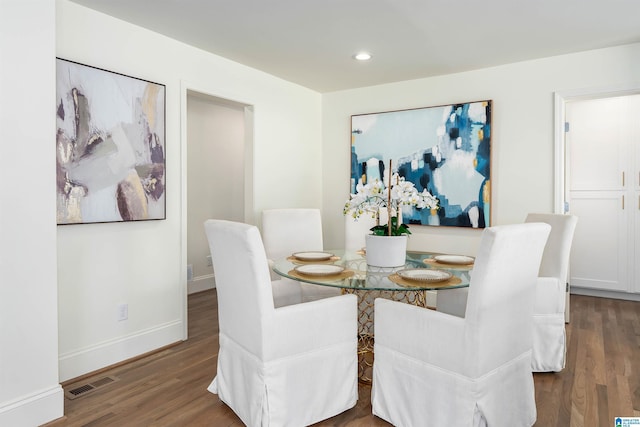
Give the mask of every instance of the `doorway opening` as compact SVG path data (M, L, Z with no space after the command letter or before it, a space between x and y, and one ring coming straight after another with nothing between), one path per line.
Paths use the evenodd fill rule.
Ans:
M253 211L253 105L213 95L200 90L183 86L181 123L182 141L181 147L182 165L182 222L181 227L184 312L184 338L187 338L188 294L215 288L215 278L203 224L208 219L223 219L233 221L246 222Z
M640 300L640 269L634 264L636 243L640 234L640 127L636 119L640 114L640 87L626 87L603 90L585 90L556 94L555 149L556 183L554 208L557 213L571 213L578 216L579 220L573 242L570 269L571 293L636 300Z

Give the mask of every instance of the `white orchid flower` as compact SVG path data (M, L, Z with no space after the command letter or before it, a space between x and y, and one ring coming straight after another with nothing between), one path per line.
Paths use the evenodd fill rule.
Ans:
M395 173L391 174L391 184L389 188L383 184L387 182L388 174L386 170L384 174L385 182L377 179L364 185L360 179L356 187L356 194L351 194L349 199L345 204L343 211L344 214L350 214L356 219L364 213L372 213L375 217L375 213L381 208L390 208L393 216L401 206L413 206L419 209L438 209L438 200L425 189L421 192L418 191L413 183Z

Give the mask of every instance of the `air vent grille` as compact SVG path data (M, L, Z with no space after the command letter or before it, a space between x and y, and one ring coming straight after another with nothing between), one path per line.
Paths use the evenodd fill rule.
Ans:
M82 384L78 385L74 385L70 388L65 390L65 396L69 399L75 399L86 395L98 389L119 380L118 378L113 376L106 376L108 377L103 377L89 383Z

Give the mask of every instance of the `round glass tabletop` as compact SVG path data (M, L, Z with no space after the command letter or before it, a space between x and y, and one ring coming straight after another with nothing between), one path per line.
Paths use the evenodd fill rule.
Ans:
M326 257L317 256L318 260L305 257L298 258L292 254L284 259L276 260L272 268L277 274L294 280L318 285L359 290L367 290L410 291L451 289L468 287L472 265L448 264L440 263L433 258L439 254L416 252L408 252L405 265L393 268L384 268L367 265L364 251L329 250ZM452 275L440 275L448 279L439 281L433 281L434 274L397 274L400 270L420 268L444 270Z

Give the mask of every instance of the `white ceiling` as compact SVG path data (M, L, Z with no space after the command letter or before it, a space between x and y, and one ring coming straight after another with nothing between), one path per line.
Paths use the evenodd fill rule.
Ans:
M77 3L102 12L320 92L326 92L459 72L514 62L630 43L640 42L640 0L316 0L71 0ZM354 61L352 55L361 50L371 51L373 59L365 63Z

